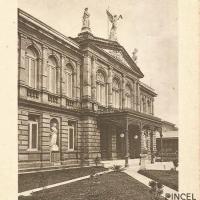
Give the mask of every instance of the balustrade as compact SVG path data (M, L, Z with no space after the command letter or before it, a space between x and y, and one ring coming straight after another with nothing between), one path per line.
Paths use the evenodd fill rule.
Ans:
M35 99L39 99L39 91L38 91L34 89L27 88L27 97L29 97Z
M51 103L56 103L57 105L59 97L51 94L48 94L48 101Z

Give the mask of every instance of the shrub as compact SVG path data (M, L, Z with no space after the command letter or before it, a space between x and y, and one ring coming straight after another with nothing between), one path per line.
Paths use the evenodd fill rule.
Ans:
M163 194L163 185L161 183L153 181L150 181L149 184L150 188L151 186L150 192L152 196L152 200L160 200L162 199L161 195Z
M94 160L96 166L98 166L101 162L101 158L97 156Z
M174 160L173 159L173 163L175 171L176 171L176 169L178 166L178 159Z
M116 172L120 172L124 170L124 169L125 168L120 165L113 165L111 168L112 170Z

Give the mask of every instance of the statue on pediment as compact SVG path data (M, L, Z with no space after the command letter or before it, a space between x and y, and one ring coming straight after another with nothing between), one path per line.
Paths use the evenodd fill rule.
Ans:
M132 58L135 63L137 60L137 55L136 55L138 51L137 47L136 49L135 47L134 50L132 53Z
M90 33L90 18L89 20L90 16L90 15L88 11L88 8L86 8L85 7L84 12L82 19L82 31L89 31Z
M119 19L122 19L122 15L116 16L118 15L112 15L107 9L106 11L108 18L112 25L110 32L109 37L110 40L117 41L117 23Z

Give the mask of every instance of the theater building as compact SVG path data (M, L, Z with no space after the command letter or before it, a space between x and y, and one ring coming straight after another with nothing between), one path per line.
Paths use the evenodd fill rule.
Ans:
M18 14L18 150L19 170L57 166L72 166L93 164L95 158L99 156L102 160L113 159L126 159L126 164L128 164L128 158L138 158L141 153L146 153L149 160L156 151L156 132L162 133L162 120L154 115L154 99L157 95L153 89L141 82L141 80L144 76L136 62L132 59L124 48L116 41L100 38L93 35L90 29L86 30L83 28L76 38L67 37L30 15L19 9Z

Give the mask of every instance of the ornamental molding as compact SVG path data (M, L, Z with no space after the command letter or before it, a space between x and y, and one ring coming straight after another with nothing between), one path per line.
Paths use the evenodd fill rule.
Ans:
M116 50L104 49L102 49L113 57L120 61L124 64L128 66L129 66L128 62L127 62L122 53L123 52Z
M38 43L32 39L27 37L24 37L20 39L22 40L21 43L22 45L25 50L30 46L33 46L31 47L35 48L36 52L37 53L39 58L43 57L42 56L42 48L41 44Z

